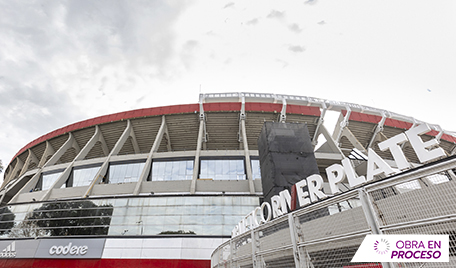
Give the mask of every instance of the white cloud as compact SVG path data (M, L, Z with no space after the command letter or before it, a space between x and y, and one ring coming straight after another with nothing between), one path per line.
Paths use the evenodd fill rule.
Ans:
M83 0L51 1L0 1L0 146L0 158L6 164L21 147L43 134L77 121L104 114L139 108L184 103L197 102L200 85L203 92L240 91L268 92L312 96L369 105L416 117L429 122L442 124L443 128L456 130L453 115L453 99L456 82L454 74L456 67L456 23L454 15L455 4L450 1L436 5L428 1L407 0L403 2L388 0L378 4L357 0L348 2L320 1L279 1L259 0L239 2L193 0L189 1L158 0L150 1L87 1Z

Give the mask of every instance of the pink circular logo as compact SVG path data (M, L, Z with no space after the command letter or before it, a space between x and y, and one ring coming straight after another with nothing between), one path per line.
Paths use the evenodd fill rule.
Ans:
M374 244L374 249L377 253L382 255L387 253L390 249L390 244L386 239L382 238L379 242L378 239Z

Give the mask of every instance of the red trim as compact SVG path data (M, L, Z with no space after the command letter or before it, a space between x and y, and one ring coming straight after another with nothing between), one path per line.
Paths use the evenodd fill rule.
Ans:
M210 268L210 260L185 260L163 259L0 259L0 267L17 268L70 268L74 267L81 268L149 268Z
M14 159L28 149L38 144L57 136L80 129L89 127L100 124L129 119L150 116L154 116L168 114L174 114L195 113L199 112L199 104L188 104L184 105L178 105L159 107L141 109L111 114L93 118L82 121L57 129L34 140L22 148L13 158ZM221 103L206 103L202 105L205 111L241 111L241 103L237 102L223 102ZM282 104L258 103L246 103L245 106L246 111L280 112L282 108ZM287 113L302 114L314 116L320 116L320 110L318 107L314 107L294 105L287 105Z
M291 211L292 211L296 210L297 202L297 191L296 184L293 184L292 188L291 189Z
M377 115L373 115L365 114L358 112L353 112L352 110L349 120L361 122L365 122L370 123L377 124L381 121L382 117ZM398 120L389 118L387 118L384 125L391 127L399 128L404 129L409 129L411 128L413 124L411 123ZM456 143L456 137L447 134L443 134L441 138L441 139L454 143ZM429 132L425 134L436 137L439 133L438 131L432 130ZM343 110L342 113L345 116L347 112L346 110Z

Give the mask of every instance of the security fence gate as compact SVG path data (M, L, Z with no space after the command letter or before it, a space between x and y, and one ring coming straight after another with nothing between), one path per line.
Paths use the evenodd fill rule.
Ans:
M323 200L280 217L234 238L221 245L213 252L211 262L212 267L296 267L303 268L350 267L357 268L428 267L456 267L456 177L454 171L456 167L456 155L445 159L424 165ZM354 263L350 262L364 238L367 234L448 234L450 243L449 263Z

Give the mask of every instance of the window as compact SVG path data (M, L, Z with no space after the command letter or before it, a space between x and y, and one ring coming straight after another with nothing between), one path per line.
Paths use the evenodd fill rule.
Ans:
M110 164L109 173L109 184L122 183L136 182L138 181L143 169L145 164L144 162L139 162L141 163L136 163L114 164Z
M49 173L43 173L41 178L39 182L37 184L35 188L35 190L47 190L51 188L52 186L57 180L63 172L63 170L60 170L60 171Z
M66 186L71 187L85 186L89 185L92 182L101 166L97 166L93 167L94 166L90 167L80 168L75 168L73 171L72 183L70 183Z
M397 190L401 193L403 193L418 189L421 189L421 186L418 180L414 180L407 182L400 184L399 184L395 186Z
M242 180L246 179L244 167L244 161L241 159L233 159L229 160L201 160L201 167L199 179L203 179L224 180Z
M193 160L182 160L180 161L154 161L152 167L152 181L159 181L180 180L191 180L193 175Z
M257 159L252 159L251 162L252 173L253 179L261 179L261 178L260 161Z
M449 177L444 173L439 173L437 174L431 175L426 177L430 182L434 184L438 184L442 183L447 182L449 181Z

